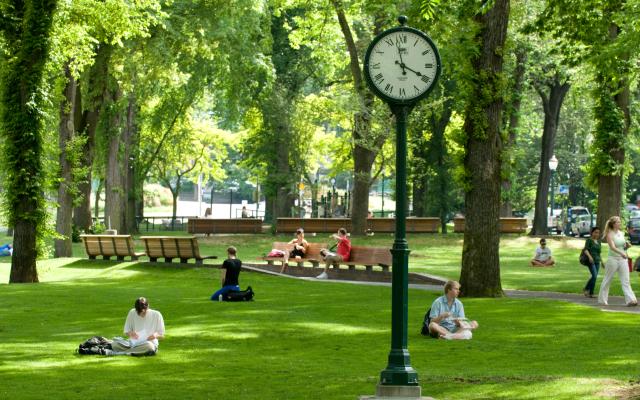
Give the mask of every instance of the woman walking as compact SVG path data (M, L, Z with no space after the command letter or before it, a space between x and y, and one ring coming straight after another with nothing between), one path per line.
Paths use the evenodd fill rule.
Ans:
M591 276L583 290L585 297L594 298L594 291L601 262L601 254L600 229L596 226L591 229L590 237L586 241L584 249L584 252L587 256L589 260L589 266L588 266Z
M604 230L603 235L609 246L609 255L605 265L606 272L600 290L598 298L598 303L604 305L608 305L608 295L610 286L616 271L619 275L625 300L627 306L637 306L637 299L630 285L628 265L626 250L631 246L625 239L624 234L621 230L621 219L617 216L612 216L607 222Z

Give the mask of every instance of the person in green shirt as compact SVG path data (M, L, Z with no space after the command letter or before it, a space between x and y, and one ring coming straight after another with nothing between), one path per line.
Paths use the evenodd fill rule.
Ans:
M594 291L601 262L601 256L600 227L594 226L591 230L590 236L586 241L584 251L589 260L589 266L588 266L591 276L583 290L585 297L595 298Z

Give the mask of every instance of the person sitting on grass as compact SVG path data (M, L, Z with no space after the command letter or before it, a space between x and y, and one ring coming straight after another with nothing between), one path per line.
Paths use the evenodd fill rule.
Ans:
M231 246L227 248L228 258L223 263L221 269L221 280L222 288L215 292L211 297L211 301L222 301L226 293L233 291L240 291L239 282L239 276L242 264L241 260L237 259L237 251L235 247Z
M457 298L460 292L460 284L456 281L449 280L444 287L444 295L439 297L433 302L429 315L430 319L429 327L429 333L432 337L450 340L455 340L472 339L472 334L471 330L476 329L479 324L475 321L470 321L465 318L464 308L462 302Z
M323 272L315 278L319 279L328 279L328 272L330 265L334 265L334 267L338 267L339 263L350 260L351 244L345 228L340 228L337 233L331 236L338 241L337 244L336 254L326 249L321 249L320 253L325 261L325 267Z
M124 327L124 333L130 339L115 338L111 344L111 350L107 349L103 349L103 354L108 356L121 355L147 356L156 354L158 350L158 340L164 338L165 330L164 322L162 314L156 310L150 309L146 298L140 297L135 301L134 306L129 312L126 319Z
M12 255L13 249L12 244L3 244L5 245L0 246L0 256L10 256Z
M556 263L552 255L551 249L546 246L546 241L543 237L540 241L540 246L536 249L534 257L531 261L531 266L538 267L543 267L552 266Z

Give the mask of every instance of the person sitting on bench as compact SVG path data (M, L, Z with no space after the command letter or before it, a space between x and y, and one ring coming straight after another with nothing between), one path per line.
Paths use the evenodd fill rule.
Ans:
M129 312L126 319L124 327L124 333L130 339L115 338L111 344L112 350L104 349L104 355L155 355L158 350L158 340L164 338L165 330L164 322L162 314L156 310L150 309L146 298L140 297L135 302L134 307Z
M235 247L231 246L227 248L228 258L223 263L221 269L221 280L222 288L215 292L211 297L211 301L222 301L226 293L233 291L240 291L239 282L239 276L242 264L241 260L237 259L237 251Z
M464 308L462 302L457 298L460 291L460 284L456 281L448 281L444 287L444 295L437 298L433 303L431 307L429 329L429 333L432 337L451 340L472 339L472 334L471 330L476 329L479 324L475 321L468 321L465 317Z
M332 235L332 238L337 239L337 248L335 254L326 249L321 249L320 253L324 259L325 263L324 271L315 278L320 279L327 279L328 275L327 273L331 265L338 267L340 262L349 261L351 250L351 243L349 239L345 228L340 228L337 233Z

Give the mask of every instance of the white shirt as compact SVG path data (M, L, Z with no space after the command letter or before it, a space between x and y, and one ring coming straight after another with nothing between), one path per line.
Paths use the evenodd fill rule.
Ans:
M141 317L133 307L129 312L126 319L124 327L124 333L132 331L145 334L147 337L152 334L156 333L163 336L165 333L165 328L162 314L158 311L150 309L147 309L145 316ZM153 343L157 346L158 344L158 340L154 338Z
M539 247L536 250L536 252L534 258L539 261L543 262L548 260L551 256L551 250L547 247L545 245L545 248Z

